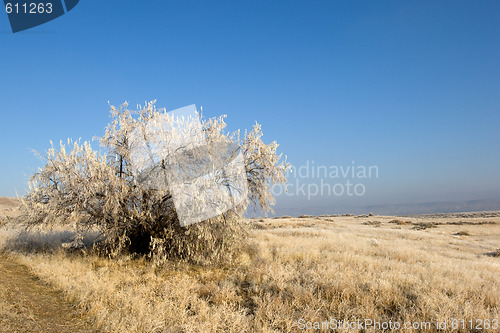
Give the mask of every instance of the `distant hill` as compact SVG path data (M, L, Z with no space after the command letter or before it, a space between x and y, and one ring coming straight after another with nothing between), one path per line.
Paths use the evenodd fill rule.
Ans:
M21 204L20 200L16 198L4 197L0 197L0 206L3 207L7 208L8 207L16 207L20 205Z
M500 211L500 199L488 199L486 200L450 201L436 202L411 203L403 204L381 205L372 205L353 207L331 206L287 207L275 207L276 216L288 215L295 216L303 214L313 215L332 214L342 214L346 213L357 214L366 214L370 212L379 215L398 215L402 216L409 215L426 214L447 213L464 212L487 211ZM253 216L260 216L263 214L248 212Z
M431 202L407 204L389 205L384 205L378 206L376 205L364 207L366 210L375 214L400 215L430 214L443 213L467 212L484 211L496 211L500 210L500 200L478 200L460 201L438 202Z

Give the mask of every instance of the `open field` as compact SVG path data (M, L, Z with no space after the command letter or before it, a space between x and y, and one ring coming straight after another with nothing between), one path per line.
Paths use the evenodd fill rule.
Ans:
M75 302L71 302L67 299L62 291L39 279L29 268L19 263L13 258L0 254L0 332L48 332L59 332L63 331L81 333L98 332L91 319L87 320L84 311ZM8 198L0 198L0 222L6 223L12 218L18 215L18 201ZM10 234L16 234L11 229Z
M417 332L437 332L436 323L447 321L447 328L439 332L498 332L493 326L500 318L500 212L486 212L407 217L373 216L332 216L249 220L252 226L250 236L252 245L247 247L235 265L218 267L204 267L168 262L158 265L143 258L124 257L116 261L78 252L64 252L59 245L71 238L71 232L56 230L47 233L21 234L6 223L0 230L0 244L7 256L26 266L38 277L66 295L67 301L79 305L102 331L119 332L277 332L318 331L303 329L307 325L333 325L333 319L354 322L372 319L382 325L386 322L425 326L428 321L431 329L412 328L392 331ZM358 327L343 331L356 332L377 332L383 330L372 326ZM2 283L12 284L1 275ZM456 330L451 324L459 324Z
M79 333L86 333L97 332L90 320L86 321L83 317L85 316L81 309L67 300L62 292L41 281L30 272L28 268L16 262L12 259L0 256L0 332L18 333L33 332L52 332L57 333L63 331Z

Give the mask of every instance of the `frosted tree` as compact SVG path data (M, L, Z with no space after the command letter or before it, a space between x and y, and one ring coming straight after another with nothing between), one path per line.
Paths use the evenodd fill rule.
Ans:
M41 226L48 227L60 224L73 226L78 230L98 229L103 235L105 240L103 247L111 256L126 251L141 253L156 253L168 257L175 257L193 260L200 262L223 259L231 256L242 242L246 232L240 217L249 205L268 211L275 202L270 190L274 184L285 183L288 165L277 153L278 144L274 142L266 145L262 140L261 126L257 123L241 137L240 132L230 133L225 132L225 116L199 121L169 115L165 109L156 108L154 100L135 111L128 110L127 102L118 107L111 106L111 119L102 138L96 138L102 151L95 150L90 142L69 141L60 144L58 148L52 146L45 155L39 154L46 163L30 179L28 193L23 200L25 211L25 221L29 227ZM199 189L204 189L204 193L213 193L204 182L226 187L230 193L235 194L243 187L229 171L237 168L217 168L218 159L236 161L236 153L241 158L247 191L240 196L236 205L217 211L217 195L203 195L203 190L195 200L206 207L213 206L218 213L209 215L200 223L182 226L174 197L185 193L184 189L179 187L182 182L172 181L172 175L182 174L187 180L197 179ZM199 176L210 172L210 178ZM196 206L189 201L189 207Z

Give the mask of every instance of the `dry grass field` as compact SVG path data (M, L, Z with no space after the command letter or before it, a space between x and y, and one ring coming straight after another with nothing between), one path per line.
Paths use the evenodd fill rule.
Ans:
M60 245L72 238L70 231L55 230L44 233L20 233L0 214L4 224L0 229L0 244L6 255L29 268L31 272L65 294L67 301L78 305L100 330L112 332L298 332L335 331L335 325L345 325L338 332L378 332L391 325L386 331L407 332L499 332L500 311L500 212L451 214L411 217L369 216L334 216L262 219L250 220L252 245L245 248L237 263L231 266L203 267L171 262L159 263L140 258L128 257L113 260L78 251L64 251ZM85 241L89 244L95 235L87 234ZM0 283L9 283L0 275ZM6 204L2 208L5 217Z

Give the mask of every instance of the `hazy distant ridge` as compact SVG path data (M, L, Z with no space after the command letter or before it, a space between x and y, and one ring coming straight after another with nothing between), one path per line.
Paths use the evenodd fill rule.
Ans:
M448 213L463 212L486 211L500 211L500 199L488 199L484 200L453 201L441 202L432 202L385 205L372 205L355 207L331 206L301 207L276 207L276 216L285 215L297 216L303 214L313 215L330 214L342 214L346 213L357 214L366 214L370 212L379 215L410 215L425 214Z

